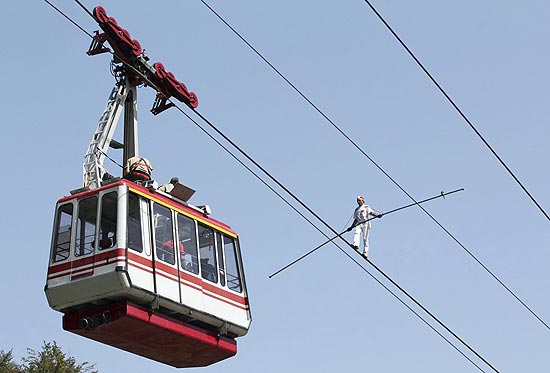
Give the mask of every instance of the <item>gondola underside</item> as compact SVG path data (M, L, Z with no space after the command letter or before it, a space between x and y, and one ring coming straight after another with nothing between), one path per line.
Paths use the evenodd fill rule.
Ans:
M92 307L83 311L68 313L63 316L63 329L85 337L178 368L207 366L235 355L237 351L237 345L234 339L223 336L219 336L214 333L169 317L137 305L126 300L100 307Z

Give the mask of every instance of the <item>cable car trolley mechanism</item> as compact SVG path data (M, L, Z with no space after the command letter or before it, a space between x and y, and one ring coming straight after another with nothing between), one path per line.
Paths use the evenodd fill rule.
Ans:
M113 61L116 83L87 150L83 167L83 186L57 201L45 291L49 306L63 313L63 329L80 335L175 367L200 367L212 364L235 355L237 350L236 338L247 334L251 321L251 317L239 245L238 235L227 225L211 217L206 206L198 207L187 203L194 191L176 182L170 194L158 189L153 181L135 182L107 174L103 164L109 147L123 148L123 161L138 155L136 104L136 86L149 85L158 91L152 111L155 115L172 106L167 100L172 96L194 109L198 104L197 97L159 63L149 65L139 43L99 6L92 13L104 33L97 32L87 53L93 55L110 51L102 44L107 41L114 51ZM124 111L124 143L120 144L112 139L121 112Z

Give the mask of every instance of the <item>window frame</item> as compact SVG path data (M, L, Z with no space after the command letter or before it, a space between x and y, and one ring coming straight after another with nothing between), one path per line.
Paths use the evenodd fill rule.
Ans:
M119 194L117 190L111 190L104 193L100 194L99 199L98 223L96 229L96 233L97 247L98 251L107 250L115 248L118 244L118 238L117 234L118 230L118 217L119 209L118 196ZM110 197L114 195L114 217L112 214L108 217L114 218L114 222L108 222L114 224L114 230L108 230L107 233L114 233L111 239L107 234L107 238L102 238L103 230L104 224L103 224L106 220L106 216L104 215L105 207L105 199ZM107 240L108 238L110 243L108 247L103 247L104 240ZM113 205L109 206L112 207Z
M230 290L240 294L244 293L245 289L245 285L244 272L242 264L242 260L240 250L239 242L237 238L222 234L223 245L223 249L225 260L225 268L227 279L227 288ZM226 247L226 239L228 240L227 244L232 244L232 249L231 250L233 254L230 258L234 263L235 268L236 272L236 276L228 270L228 257ZM239 282L238 287L234 287L230 286L230 284L235 279ZM229 277L235 277L231 279L230 281ZM235 290L237 288L240 290Z
M139 253L143 253L145 244L144 236L143 223L143 216L142 212L143 198L136 193L129 191L127 195L126 220L125 218L126 229L126 233L125 238L126 248L134 251ZM131 244L130 237L132 233L135 228L139 233L139 238L136 234L136 239L139 239L139 248ZM138 221L130 224L130 222L132 203L131 199L136 201L135 216L131 217Z
M99 195L91 195L77 200L76 218L74 222L75 232L73 253L75 258L85 257L83 256L93 255L97 247L98 242L97 237L98 221L99 199ZM91 236L87 234L89 225L91 225L91 221L86 221L84 215L81 220L81 212L84 211L82 204L95 200L95 209L89 210L95 212L95 218L93 224L90 228L90 232L93 228L93 238L91 242L85 239ZM86 247L87 243L91 246L87 249Z
M54 238L52 244L51 263L56 263L64 261L70 258L71 256L73 244L73 238L75 214L75 205L74 201L70 201L70 202L58 205L56 212L54 230ZM64 207L68 207L66 206L70 206L70 211L68 229L64 233L68 233L68 238L69 238L67 250L63 250L63 252L67 251L68 254L60 259L55 259L58 257L60 250L58 250L60 233L61 214L66 212L62 211Z
M155 259L173 266L176 265L176 260L174 240L174 221L173 210L165 205L153 202L152 210L153 226L153 238L155 253ZM159 248L158 241L159 241L158 232L157 221L158 217L156 216L157 212L157 208L161 210L165 209L168 213L168 216L159 215L169 218L169 230L170 234L168 237L163 237L162 243ZM171 251L161 248L165 247L170 248L169 244L170 240L172 243ZM167 258L172 260L167 260L164 256L158 255L162 252L167 254ZM164 235L166 236L166 227L164 227ZM165 238L169 238L169 240L165 240Z
M221 286L226 287L226 272L224 254L224 246L222 236L222 232L215 230L215 243L217 255L217 266L218 270L219 282Z
M178 245L182 244L184 249L183 256L181 252L179 252L180 258L180 268L186 272L194 274L199 276L200 270L199 250L198 243L198 234L197 221L187 215L176 212L176 221L177 239ZM194 247L192 251L188 251L188 244L182 241L182 236L180 232L180 221L187 222L192 224L192 231L189 239L187 240L192 240ZM186 258L187 255L190 255L192 261L188 262Z
M210 226L197 221L198 244L199 254L200 274L203 279L212 283L217 284L219 283L218 269L216 247L215 242L215 235L217 230ZM201 234L202 236L201 228L203 231L210 231L212 235L211 240L211 245L209 245L207 240L202 242L207 242L207 244L201 247ZM211 247L212 249L212 255L209 256L203 255L203 248ZM205 260L209 260L213 258L213 263L206 263ZM213 278L209 278L208 274L212 274ZM206 268L210 269L205 271L205 267ZM212 268L214 270L209 270Z

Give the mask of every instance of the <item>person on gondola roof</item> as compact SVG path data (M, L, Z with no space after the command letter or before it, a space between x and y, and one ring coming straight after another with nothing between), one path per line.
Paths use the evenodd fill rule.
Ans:
M124 170L125 172L124 178L134 182L139 181L146 181L151 180L151 173L153 169L149 160L143 157L135 156L128 159Z

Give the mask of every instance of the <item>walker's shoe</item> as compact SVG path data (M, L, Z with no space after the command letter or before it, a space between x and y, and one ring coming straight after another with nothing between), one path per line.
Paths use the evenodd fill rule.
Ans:
M366 259L368 260L368 254L367 253L363 253L362 256Z
M353 248L353 249L358 251L359 249L360 248L356 245L352 243L352 244L349 245Z

